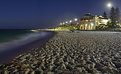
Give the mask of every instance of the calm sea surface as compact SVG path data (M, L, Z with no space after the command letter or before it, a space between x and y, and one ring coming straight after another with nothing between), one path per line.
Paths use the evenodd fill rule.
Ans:
M0 43L3 43L8 42L14 40L20 39L21 37L30 33L32 33L32 31L28 30L0 30Z

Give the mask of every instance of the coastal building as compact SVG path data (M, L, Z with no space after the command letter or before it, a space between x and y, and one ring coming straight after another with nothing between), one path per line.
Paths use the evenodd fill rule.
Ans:
M121 28L121 16L119 22Z
M81 30L95 30L96 26L103 24L103 25L107 25L107 23L111 20L109 18L105 18L102 16L96 16L98 15L93 16L89 13L85 14L80 20L78 26L79 26Z

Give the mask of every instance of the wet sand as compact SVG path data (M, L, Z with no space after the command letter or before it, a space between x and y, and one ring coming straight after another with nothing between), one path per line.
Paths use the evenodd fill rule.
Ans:
M44 31L46 32L43 32L47 34L45 36L41 37L34 41L24 45L18 46L16 48L16 46L12 48L8 49L4 50L6 51L0 52L0 64L5 63L7 63L17 56L21 54L25 53L32 50L32 49L37 48L43 47L46 42L53 37L56 33L57 32L49 31Z
M84 74L91 73L93 74L98 73L121 73L121 33L119 32L98 31L82 31L72 32L66 31L64 32L59 32L52 38L42 47L38 48L34 48L30 51L26 53L22 54L18 56L10 62L6 64L1 64L0 67L0 73L20 73L25 74L32 73L30 74L39 73L58 74L58 73L71 74L76 73L74 74L86 73Z

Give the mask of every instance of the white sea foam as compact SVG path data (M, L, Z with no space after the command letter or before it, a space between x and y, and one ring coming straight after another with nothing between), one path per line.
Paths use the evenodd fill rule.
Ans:
M13 40L9 42L1 43L0 44L0 52L3 51L7 50L8 49L13 49L11 48L21 46L27 44L39 39L40 38L41 38L47 35L49 33L43 32L37 32L33 33L27 34L21 37L19 37L21 38L17 40Z

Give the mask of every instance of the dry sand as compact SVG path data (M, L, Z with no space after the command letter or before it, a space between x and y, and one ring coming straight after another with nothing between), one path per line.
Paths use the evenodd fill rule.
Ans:
M7 64L1 64L0 67L0 73L11 73L9 74L17 73L26 74L30 73L32 74L36 73L37 74L42 73L55 74L62 73L66 74L69 73L69 74L73 73L77 74L84 73L107 73L121 73L121 33L119 32L115 32L97 31L82 31L72 32L66 31L64 32L58 32L53 38L48 41L44 47L34 49L31 51L27 53L23 54L20 55Z

